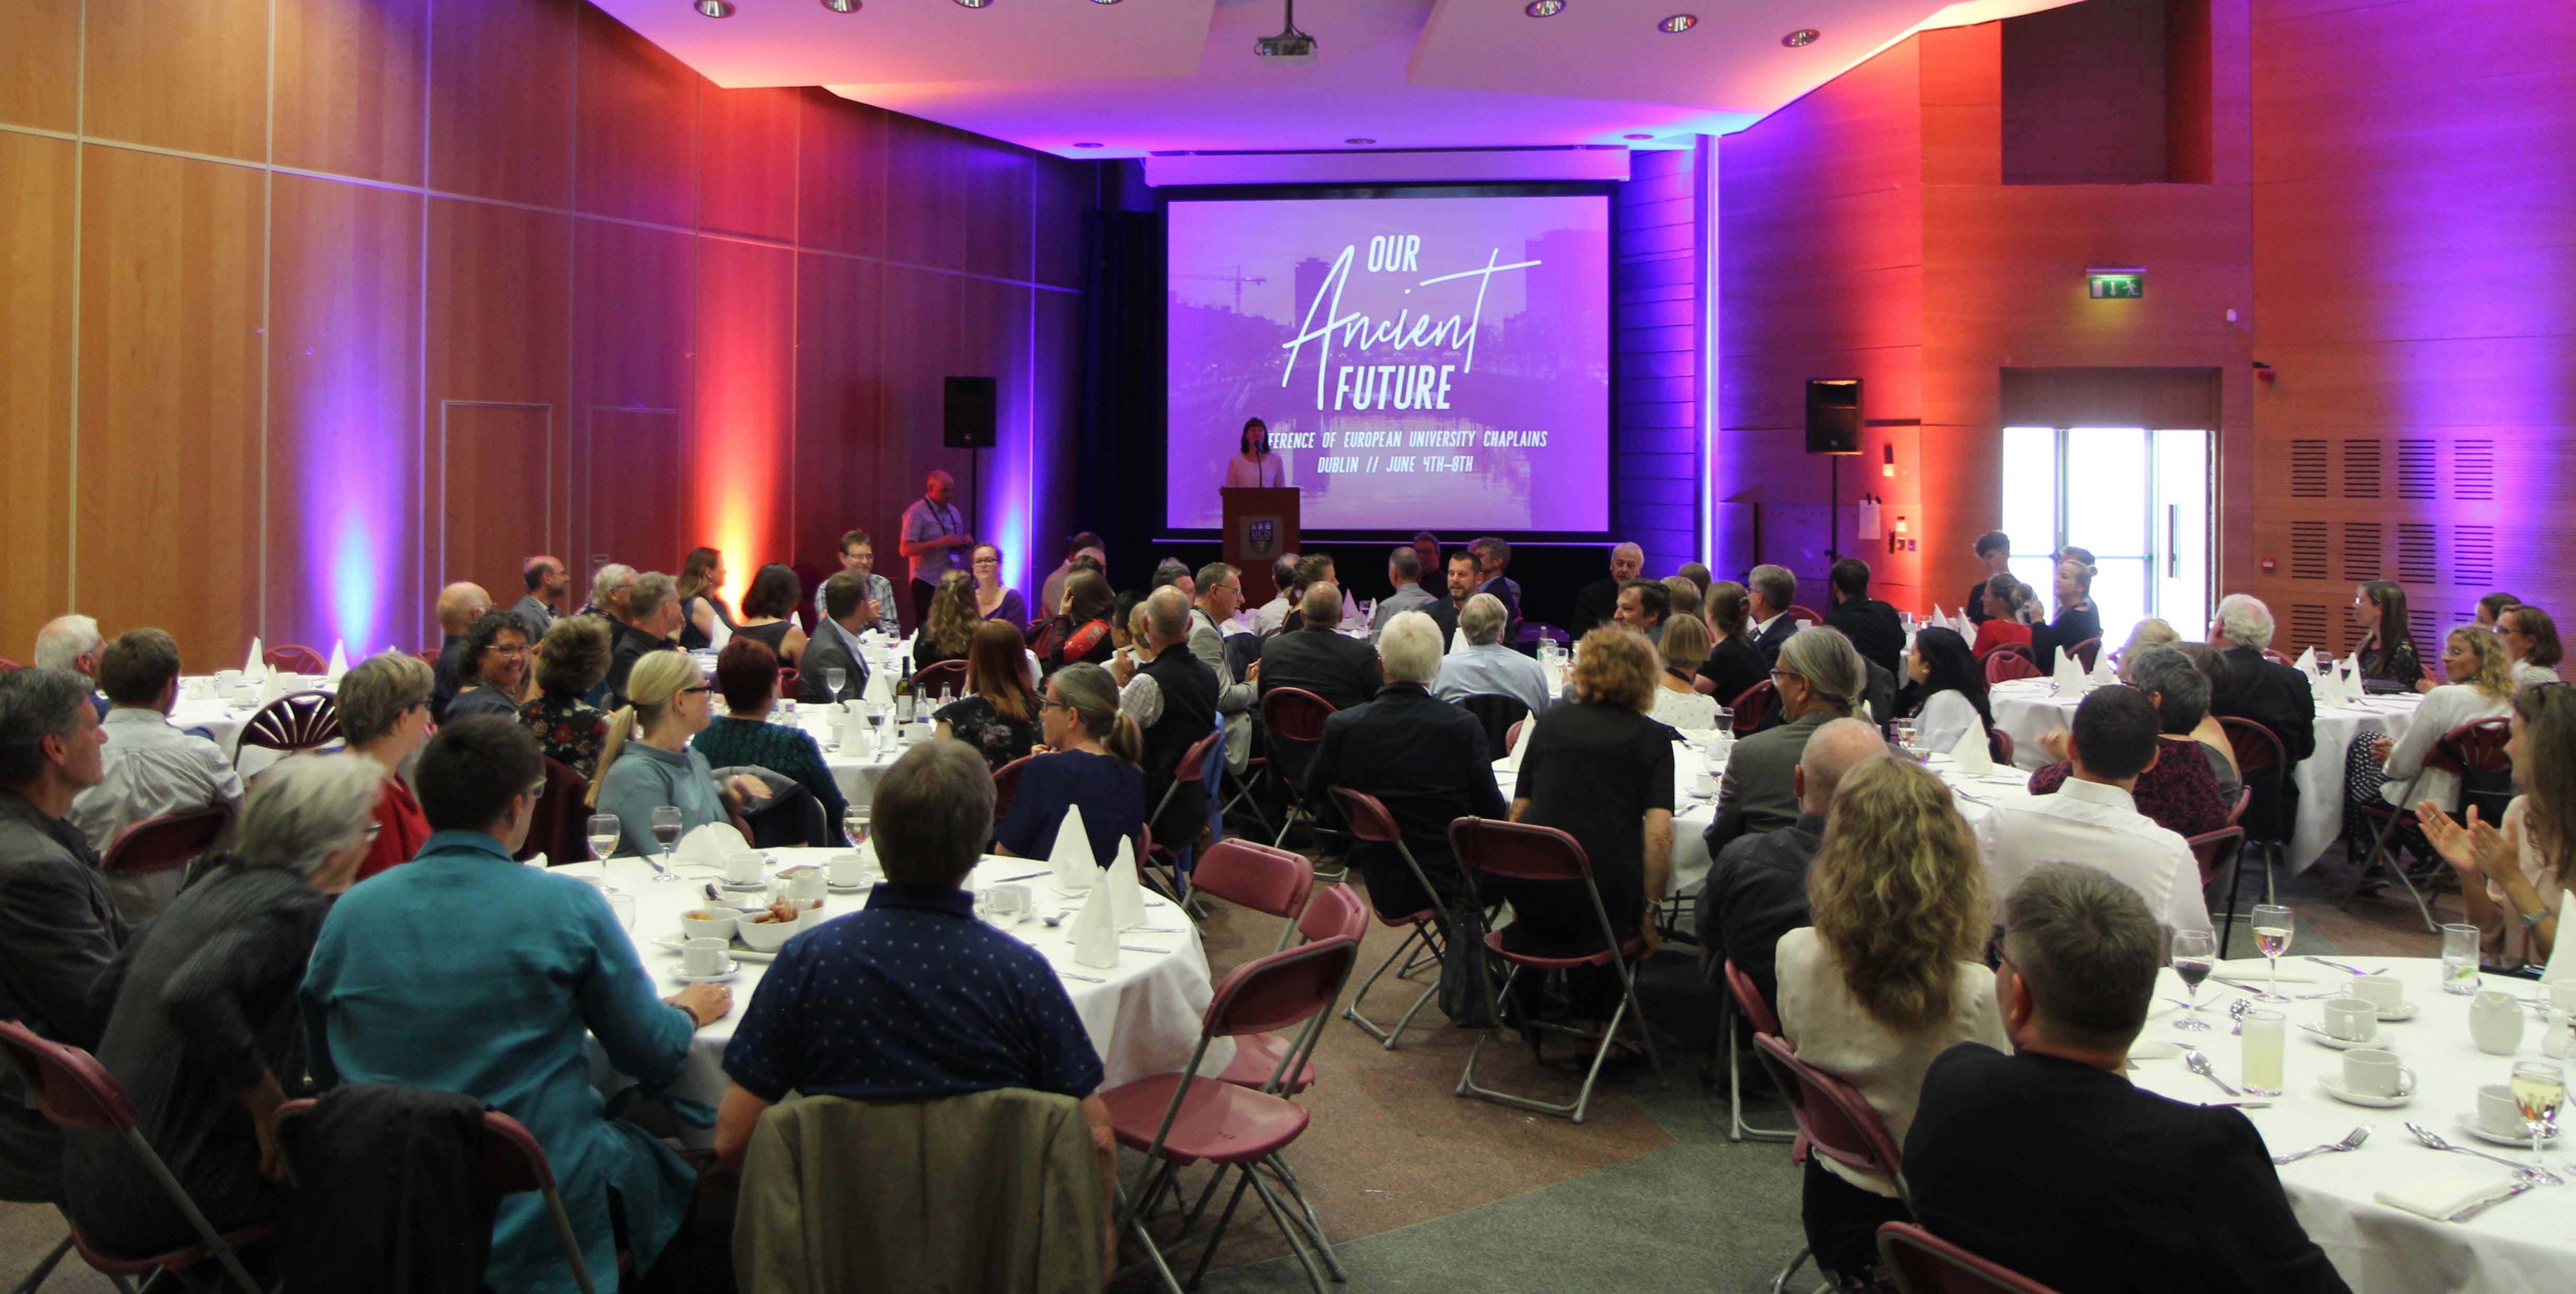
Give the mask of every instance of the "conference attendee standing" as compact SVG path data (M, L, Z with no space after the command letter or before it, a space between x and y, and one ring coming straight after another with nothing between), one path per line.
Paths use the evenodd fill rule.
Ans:
M1824 625L1840 630L1867 661L1894 676L1903 668L1901 660L1906 637L1899 615L1891 605L1868 596L1872 572L1866 561L1847 557L1834 563L1829 574L1829 594L1833 605L1824 618Z
M934 470L926 476L924 494L907 508L903 517L899 551L908 559L914 624L919 624L944 571L965 569L967 553L975 543L954 500L954 479L945 471Z
M1267 425L1260 418L1251 418L1244 424L1239 437L1238 453L1228 459L1226 488L1284 488L1292 484L1285 460L1270 449Z
M2139 813L2132 792L2141 773L2166 754L2157 711L2146 695L2130 687L2107 687L2088 694L2078 706L2067 747L2072 773L2055 793L1990 808L1976 827L1993 895L2006 898L2031 872L2051 861L2075 860L2106 873L2139 893L2159 921L2175 930L2212 930L2195 859L2184 837Z
M1986 573L1970 589L1962 604L1971 622L1980 626L1997 615L1986 606L1985 593L1993 578L2008 572L2010 559L2010 538L2004 531L1990 531L1979 537L1975 544L1974 553Z
M900 638L902 633L893 589L886 577L873 573L874 550L871 536L864 530L852 529L841 536L837 557L842 570L853 574L864 582L863 595L870 605L870 613L861 627L883 633L890 638ZM819 584L812 597L817 622L826 616L822 590Z
M1853 715L1867 681L1867 666L1842 633L1822 626L1791 636L1770 676L1784 722L1735 742L1720 782L1716 816L1703 835L1712 855L1739 836L1778 829L1794 822L1799 808L1793 775L1807 741L1824 723Z
M1612 548L1609 560L1609 576L1585 586L1577 593L1574 613L1568 627L1572 639L1579 640L1593 628L1613 620L1621 589L1641 575L1644 561L1642 549L1635 543L1623 542Z
M2098 641L2102 633L2100 614L2089 594L2094 569L2085 561L2070 559L2058 563L2053 583L2058 614L2047 624L2033 626L2032 640L2039 668L2045 673L2054 671L2057 651L2073 649L2088 641Z
M1731 706L1743 693L1765 680L1771 664L1751 642L1747 612L1748 594L1744 586L1730 580L1711 585L1703 612L1714 641L1709 656L1701 665L1693 686L1715 697L1721 705Z
M816 632L808 643L799 666L798 699L805 704L824 704L864 697L868 676L865 654L856 640L859 632L874 625L874 611L866 597L864 577L846 569L824 581L825 618L817 622ZM836 669L843 674L841 686L837 691L830 685L829 674Z
M1023 628L1031 619L1025 601L1019 592L1004 585L1000 577L1000 554L997 546L985 542L971 549L970 572L973 582L974 606L979 619L999 621Z
M510 608L510 614L519 621L530 643L541 641L546 632L559 617L556 608L570 589L570 576L561 559L547 554L528 558L522 570L526 591L522 598Z
M1373 643L1395 617L1409 611L1422 611L1431 616L1441 633L1441 641L1445 652L1449 633L1455 626L1454 611L1444 617L1438 609L1440 599L1420 584L1424 573L1417 551L1408 545L1391 550L1388 561L1388 578L1393 592L1376 604L1372 615L1371 636Z
M168 720L182 667L176 640L164 631L145 627L123 633L101 652L97 681L112 705L103 723L108 740L102 754L102 782L79 793L68 817L102 856L126 828L156 816L216 806L238 807L244 786L230 759L210 739L177 729ZM110 877L108 884L122 914L138 924L159 910L178 889L182 873L174 871Z
M1755 566L1748 574L1750 638L1768 668L1777 662L1782 647L1800 628L1800 622L1787 613L1794 604L1798 585L1795 575L1784 567L1768 564Z
M1374 695L1383 682L1375 652L1368 643L1338 633L1342 603L1340 589L1326 580L1308 585L1300 605L1301 624L1264 642L1257 685L1262 697L1281 687L1312 692L1339 710L1356 706Z
M473 625L491 610L489 597L479 585L460 582L446 586L437 597L436 614L442 628L443 640L434 669L435 688L429 702L433 721L444 722L448 705L463 687L462 667L467 648L467 636Z

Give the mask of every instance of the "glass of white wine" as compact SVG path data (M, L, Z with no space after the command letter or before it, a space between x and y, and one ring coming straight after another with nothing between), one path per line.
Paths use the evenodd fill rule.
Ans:
M845 668L837 666L827 666L824 671L824 678L833 700L838 701L847 677Z
M674 806L663 806L653 810L650 830L662 849L662 858L654 863L658 873L652 879L657 882L669 882L676 879L672 866L673 851L681 835L684 821L682 811Z
M615 814L595 814L588 817L586 829L587 840L593 859L605 861L621 840L621 824Z
M868 806L852 804L845 808L843 823L848 846L854 850L862 848L869 838L870 810Z
M2518 1061L2511 1072L2509 1086L2532 1138L2533 1168L2546 1172L2542 1160L2543 1141L2552 1134L2564 1100L2564 1076L2560 1064L2554 1060Z
M2290 945L2294 931L2294 920L2291 910L2286 905L2256 905L2252 910L2251 921L2258 949L2270 961L2270 983L2264 999L2277 1002L2289 1000L2278 992L2277 964L2279 958Z
M2210 932L2198 930L2178 930L2173 934L2170 947L2172 967L2185 986L2187 993L2187 1011L2174 1022L2174 1028L2190 1031L2206 1031L2212 1026L2197 1017L2197 988L2212 972L2216 941Z

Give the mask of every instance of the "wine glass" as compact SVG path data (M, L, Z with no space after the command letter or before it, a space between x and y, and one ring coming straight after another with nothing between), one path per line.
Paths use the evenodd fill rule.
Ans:
M621 840L621 823L615 814L593 814L587 820L586 834L592 858L605 861Z
M869 726L871 754L882 754L883 723L886 717L886 709L883 704L875 701L862 701L862 707L864 716Z
M2190 1031L2206 1031L2212 1026L2190 1013L2197 1011L2197 988L2211 973L2217 943L2211 932L2199 930L2178 930L2172 936L2170 948L2172 968L2186 986L2188 1010L2174 1024L2175 1028Z
M2274 1001L2287 1001L2278 991L2277 967L2278 959L2290 945L2294 931L2292 911L2286 906L2266 904L2252 908L2251 921L2258 949L2270 961L2270 984L2264 999Z
M838 666L827 666L824 671L824 679L833 699L837 702L847 679L846 669Z
M2512 1069L2509 1086L2532 1138L2533 1168L2545 1171L2541 1158L2544 1139L2552 1134L2564 1100L2564 1080L2562 1068L2556 1060L2517 1061Z
M651 821L652 834L662 847L662 858L654 863L657 873L653 879L657 882L669 882L676 879L671 864L676 844L682 833L683 821L682 810L673 806L663 806L653 810Z
M870 811L868 806L853 804L845 807L843 822L845 837L850 848L858 849L864 846L869 836Z

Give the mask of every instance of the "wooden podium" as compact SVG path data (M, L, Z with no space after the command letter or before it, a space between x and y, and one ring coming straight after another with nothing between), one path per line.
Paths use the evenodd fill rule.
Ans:
M1264 606L1277 592L1272 579L1272 564L1280 555L1297 550L1300 515L1300 492L1295 488L1222 488L1223 510L1222 560L1240 570L1245 607Z

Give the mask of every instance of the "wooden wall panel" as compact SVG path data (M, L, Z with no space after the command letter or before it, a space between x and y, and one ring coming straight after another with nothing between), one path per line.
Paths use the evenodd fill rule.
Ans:
M28 3L13 5L9 13L10 38L0 50L0 123L71 133L78 123L81 6L68 4Z
M276 0L274 161L283 166L417 186L424 180L422 81L427 73L429 0Z
M436 190L560 208L571 204L578 0L437 0L430 62L429 186Z
M573 206L583 213L670 224L688 223L696 200L697 96L703 80L685 65L596 8L582 6L579 23Z
M267 159L269 0L203 0L187 4L104 3L83 8L87 15L84 130L90 136L183 151L254 160Z
M977 266L1011 268L997 271L1018 279L1029 276L1033 161L1029 153L938 124L907 117L888 117L887 175L901 179L887 186L888 258L896 262L954 270Z
M562 464L568 439L568 301L571 217L450 199L430 199L427 322L426 425L433 471L423 490L433 563L426 592L454 579L486 577L489 571L461 572L436 563L463 550L437 533L461 524L468 492L498 486L456 469L456 456L442 440L442 425L454 427L453 405L520 405L548 411L551 416L537 424L549 438L537 463ZM527 553L563 547L567 509L560 501L530 519ZM532 425L523 419L468 423L476 433L490 427ZM561 471L552 476L559 490L540 501L560 500Z
M76 144L66 141L0 132L0 374L0 460L10 464L11 483L0 516L0 545L20 557L0 568L0 655L28 664L36 632L46 620L70 608L70 551L63 538L72 530L71 470L75 264L64 252L73 242Z
M437 468L445 484L437 565L443 582L465 580L482 585L497 606L506 607L524 589L519 577L526 556L557 548L546 523L553 485L549 449L560 435L561 409L529 404L477 404L455 400L439 408L436 435L444 450Z
M595 407L585 410L587 436L597 463L595 504L586 531L586 561L576 560L581 569L574 592L587 596L587 574L610 561L676 574L678 563L692 542L676 500L693 467L684 438L685 415L681 411Z
M77 599L111 633L145 624L165 627L205 659L223 658L248 645L260 607L258 536L261 510L260 337L264 175L252 169L91 145L83 156L77 522L73 534Z
M806 246L866 256L886 255L889 166L888 127L894 115L846 100L817 88L801 92L799 138L799 239Z
M1035 158L1034 282L1076 289L1081 281L1083 254L1081 231L1083 214L1094 206L1098 198L1099 174L1097 166L1043 157Z
M793 366L795 346L795 254L789 250L700 236L694 336L695 376L690 409L690 464L676 497L690 530L687 543L715 545L728 555L726 595L736 603L762 561L789 548L791 481L799 468L793 457Z
M414 649L438 638L415 591L419 580L423 453L421 440L422 202L419 194L280 175L272 191L268 382L265 634L273 641L305 644L327 653L334 638L347 637L353 654L387 646Z
M799 256L796 398L793 550L827 575L839 568L817 558L830 553L840 534L855 527L885 537L877 544L880 571L899 558L893 549L901 503L889 513L881 496L896 486L879 467L885 437L881 313L884 301L883 267L875 262L808 252Z
M702 82L698 90L699 134L697 222L701 228L779 240L796 239L801 91L787 88L724 89Z
M636 507L630 500L669 492L678 476L657 474L681 461L676 438L691 387L691 304L696 282L695 239L688 234L591 219L574 221L575 281L573 291L573 451L569 514L574 536L590 535L580 554L564 554L582 581L605 560L672 562L680 551L665 543L647 550L606 547L602 534L635 535L647 521L664 525L677 542L677 506Z

